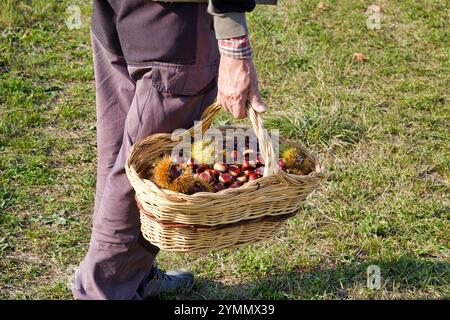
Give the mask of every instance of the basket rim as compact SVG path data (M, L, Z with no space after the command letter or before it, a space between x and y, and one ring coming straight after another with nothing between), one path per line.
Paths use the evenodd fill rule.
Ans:
M316 184L326 178L327 174L323 171L315 171L307 175L296 175L288 173L279 170L275 175L266 177L261 177L253 181L249 181L243 185L236 188L228 188L215 192L197 192L193 194L186 194L158 187L155 183L148 179L139 177L139 175L131 165L131 167L127 166L126 170L128 174L134 174L137 179L143 184L153 189L156 188L166 197L181 196L187 201L190 199L195 200L202 198L209 198L220 197L225 195L228 196L241 193L256 186L256 190L260 189L263 182L273 180L273 178L278 178L279 184L283 184L284 177L286 177L290 180L295 180L303 182L308 182Z
M146 177L142 177L142 173L138 173L135 166L134 159L135 154L143 147L148 147L148 143L156 139L166 139L171 140L171 133L155 133L144 138L137 142L130 148L125 166L126 172L130 181L137 182L143 186L149 191L165 198L182 197L185 201L205 199L231 195L240 193L252 189L257 185L257 191L260 187L259 183L276 179L281 184L305 184L317 185L328 176L319 158L305 147L294 141L280 137L280 139L291 145L298 147L299 151L312 160L314 164L314 171L306 175L297 175L285 172L275 167L271 175L261 177L253 181L250 181L239 187L235 188L229 188L216 192L199 192L192 194L186 194L161 188ZM214 116L218 111L220 106L215 102L205 110L202 116L202 120L208 118L206 122L208 128ZM223 125L219 128L224 129L236 127L235 125ZM259 115L257 117L262 121ZM161 154L165 154L164 150Z

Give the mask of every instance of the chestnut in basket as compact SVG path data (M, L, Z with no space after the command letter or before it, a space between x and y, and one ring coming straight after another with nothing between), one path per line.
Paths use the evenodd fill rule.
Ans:
M255 168L255 163L252 161L244 160L241 167L243 171L253 169Z
M279 169L285 171L286 169L285 160L284 162L283 158L280 158L278 161L278 163Z
M196 172L197 173L201 173L208 169L208 168L205 164L201 164L197 167Z
M214 181L215 181L219 174L220 173L216 170L212 169L206 169L204 172L210 175Z
M228 166L226 164L222 163L215 163L214 165L214 169L221 172L224 172L228 170Z
M166 156L156 161L154 165L153 176L149 178L151 178L158 187L169 190L182 193L189 193L195 183L195 179L192 173L192 170L188 167L179 166L178 164L174 163L173 159L169 156Z
M238 181L236 181L232 183L229 187L230 188L237 188L243 185L242 184L242 183Z
M242 183L244 183L248 181L248 176L244 175L237 177L236 180Z
M206 172L202 172L198 174L196 174L196 180L201 180L207 183L212 184L215 182L215 177L210 175L210 174Z
M213 187L215 192L216 192L226 189L226 186L222 183L216 183Z
M254 170L255 174L259 177L262 177L264 172L265 168L266 167L262 166L260 167L259 167Z
M220 182L227 186L228 185L232 184L234 181L234 177L229 173L225 173L225 172L220 174L219 179Z
M236 165L230 165L228 168L229 173L233 176L236 177L241 175L242 173L240 168Z

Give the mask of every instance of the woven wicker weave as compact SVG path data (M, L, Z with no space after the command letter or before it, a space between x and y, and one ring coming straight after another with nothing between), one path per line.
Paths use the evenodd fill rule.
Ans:
M136 143L130 151L126 169L127 176L136 192L136 198L141 210L142 231L145 238L162 249L178 251L200 251L234 247L255 242L273 236L282 224L282 221L266 220L262 217L275 217L297 212L302 203L318 186L324 176L323 169L318 159L300 146L296 146L301 154L312 167L313 171L308 175L294 175L278 170L271 141L263 125L260 115L249 108L248 113L256 135L258 137L261 155L265 163L265 171L263 177L249 182L238 188L226 189L216 193L201 192L189 195L161 189L145 177L155 159L165 154L170 154L177 141L172 141L171 134L154 134ZM192 136L197 128L203 131L209 128L214 117L221 109L220 104L214 103L205 110L202 116L202 121L188 131ZM230 226L224 228L208 229L201 232L195 228L175 228L168 225L169 223L208 227L221 226ZM252 223L237 226L232 224L250 219Z

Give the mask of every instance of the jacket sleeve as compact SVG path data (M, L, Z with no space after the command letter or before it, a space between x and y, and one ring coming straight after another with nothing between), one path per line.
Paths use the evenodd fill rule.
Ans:
M250 12L254 9L256 4L255 0L209 0L209 1L214 12L215 13L239 12Z
M255 6L255 0L209 0L208 12L213 15L214 25L217 40L218 39L228 39L242 36L248 34L248 30L245 16L245 12L249 12L253 10Z

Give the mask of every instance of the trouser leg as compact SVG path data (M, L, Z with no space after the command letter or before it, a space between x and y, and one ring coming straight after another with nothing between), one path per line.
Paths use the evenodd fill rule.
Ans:
M94 34L92 40L96 86L97 140L98 162L95 206L93 218L93 227L89 251L79 268L73 290L74 296L78 299L84 299L121 298L120 292L125 292L119 288L114 288L113 280L118 271L124 256L132 253L129 249L130 245L120 235L120 224L126 224L127 219L131 224L136 225L136 211L122 208L122 221L112 221L107 214L99 214L99 208L104 197L108 178L111 174L122 146L126 119L135 96L136 84L130 77L127 70L127 65L123 57L112 53L105 49ZM133 250L135 258L139 257L147 270L156 256L158 248L148 243L144 245L133 244ZM108 224L110 228L106 231L106 236L99 240L97 225ZM138 227L132 231L139 236ZM134 297L129 295L124 297L129 298Z
M189 128L195 120L200 118L202 111L215 99L216 91L214 83L203 88L203 84L208 83L217 58L216 48L210 44L211 34L197 34L197 59L201 64L187 67L164 63L159 65L157 76L155 67L151 65L133 68L136 82L131 81L125 72L119 56L110 55L94 37L93 41L95 64L98 110L99 172L96 205L89 251L80 266L73 290L76 299L125 299L138 298L136 291L155 258L157 250L147 242L141 240L139 213L134 200L134 192L127 179L124 168L130 147L138 140L156 132L170 132L178 128Z
M135 82L130 78L125 60L122 56L107 51L99 41L95 35L92 35L92 41L94 64L94 68L96 87L96 111L97 151L98 155L97 166L96 194L95 201L94 218L100 204L107 177L115 163L122 143L125 120L131 105L135 91Z

